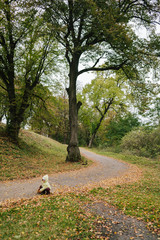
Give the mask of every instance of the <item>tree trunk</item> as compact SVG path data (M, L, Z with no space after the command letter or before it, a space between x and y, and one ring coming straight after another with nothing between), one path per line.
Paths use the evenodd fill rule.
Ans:
M70 132L70 137L69 144L67 148L68 154L67 156L66 161L73 162L77 162L81 161L81 157L79 148L78 147L78 111L80 107L81 104L79 102L77 105L76 90L76 83L78 74L78 64L79 58L78 56L74 58L73 59L70 65L70 71L69 76L70 84L68 89L67 90L69 98L69 114Z
M21 125L24 119L24 116L25 112L29 105L28 102L29 95L30 93L27 87L26 88L24 92L23 99L22 97L22 102L21 104L16 101L15 93L14 91L14 87L8 89L10 106L9 107L9 115L7 121L6 132L8 136L14 143L18 144L18 137Z
M96 135L100 126L103 119L105 115L103 115L100 119L99 124L98 122L97 126L92 134L91 139L90 139L88 147L91 148Z
M113 102L113 100L115 99L111 98L108 103L107 108L105 105L105 109L103 113L102 113L98 107L97 105L96 109L100 112L101 116L101 117L98 123L97 124L97 125L93 133L92 134L91 139L90 139L88 147L91 148L96 135L103 120L105 116Z
M15 118L10 118L7 124L6 129L7 135L14 143L18 144L18 137L21 123L17 121L18 120L14 117Z
M89 142L88 147L91 148L96 135L96 131L95 133L93 133ZM98 130L97 129L97 131L98 131Z
M7 136L15 143L18 143L18 136L20 128L20 124L17 118L18 118L17 113L17 104L14 96L12 99L10 96L10 98L9 115L7 120L6 129Z

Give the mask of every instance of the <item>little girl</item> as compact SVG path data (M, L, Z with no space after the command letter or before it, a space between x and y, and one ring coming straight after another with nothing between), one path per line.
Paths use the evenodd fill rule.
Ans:
M48 175L44 175L46 176L43 176L42 180L42 184L39 188L37 192L37 193L42 195L43 194L47 195L50 194L51 187L48 181Z

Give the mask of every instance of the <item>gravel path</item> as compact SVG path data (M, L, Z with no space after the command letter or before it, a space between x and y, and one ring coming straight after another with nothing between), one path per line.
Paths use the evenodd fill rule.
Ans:
M91 152L81 148L81 154L85 156L86 158L94 160L95 164L92 166L85 169L80 170L61 173L49 175L49 181L52 187L52 193L58 189L68 187L72 187L76 188L81 187L87 184L96 183L108 179L116 177L121 175L129 169L128 165L114 159L96 154ZM0 202L10 199L11 200L17 200L23 198L29 198L35 196L38 188L41 183L41 177L32 179L24 180L17 180L5 182L0 182Z
M147 229L146 225L147 224L142 221L138 220L134 217L126 216L123 212L119 210L114 207L102 202L91 203L93 204L86 206L86 209L93 212L96 215L100 216L104 218L103 222L98 221L100 222L97 224L97 231L99 234L99 239L114 240L160 240L160 236L159 238L158 235L151 232Z

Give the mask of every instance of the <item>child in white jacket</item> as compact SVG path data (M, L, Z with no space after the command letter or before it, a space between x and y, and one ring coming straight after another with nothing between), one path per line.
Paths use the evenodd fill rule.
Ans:
M44 175L46 176L43 176L42 180L42 184L39 188L37 192L39 194L46 194L46 195L50 194L51 187L48 181L48 175Z

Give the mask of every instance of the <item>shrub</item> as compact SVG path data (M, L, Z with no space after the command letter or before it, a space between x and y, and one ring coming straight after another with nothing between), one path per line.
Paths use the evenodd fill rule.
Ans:
M124 151L129 151L133 154L140 156L151 157L155 157L159 155L160 155L160 127L157 128L152 130L149 130L141 127L136 130L134 130L125 135L122 139L121 143L121 147L123 150Z

